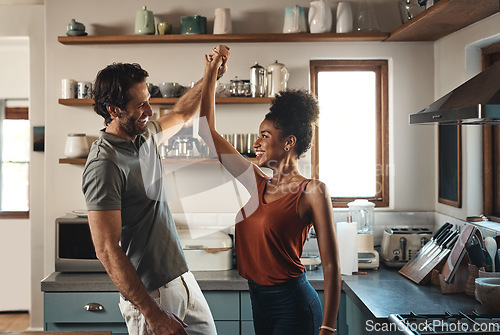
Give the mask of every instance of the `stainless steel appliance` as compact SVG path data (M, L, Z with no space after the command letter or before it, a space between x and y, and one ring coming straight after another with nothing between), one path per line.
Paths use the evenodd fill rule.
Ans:
M381 257L383 262L390 267L401 267L414 257L423 246L429 241L432 236L432 232L427 228L422 228L417 227L413 228L388 228L384 230L382 238L381 251Z
M410 124L426 124L430 123L451 124L500 124L500 61L496 63L430 105L417 113L410 115L409 120Z
M69 215L56 219L55 254L55 271L60 272L105 272L104 268L96 256L94 246L92 240L87 218Z
M393 324L395 330L402 334L413 335L438 334L500 334L500 317L496 317L489 315L481 314L474 311L470 313L464 313L460 312L455 314L444 312L441 314L418 314L414 313L404 314L390 314L389 319Z

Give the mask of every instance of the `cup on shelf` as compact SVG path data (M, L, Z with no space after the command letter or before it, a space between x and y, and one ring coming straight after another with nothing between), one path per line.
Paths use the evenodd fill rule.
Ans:
M71 79L62 79L61 86L61 98L64 99L72 99L77 97L77 83L75 80Z
M92 83L83 81L79 81L77 84L77 98L80 99L88 99L92 98Z

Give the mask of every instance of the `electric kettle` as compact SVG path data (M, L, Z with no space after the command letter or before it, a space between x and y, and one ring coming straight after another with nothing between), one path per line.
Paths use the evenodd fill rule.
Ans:
M289 79L289 73L287 69L284 64L280 63L276 59L275 63L268 65L267 70L267 97L274 97L276 93L287 89L287 83Z

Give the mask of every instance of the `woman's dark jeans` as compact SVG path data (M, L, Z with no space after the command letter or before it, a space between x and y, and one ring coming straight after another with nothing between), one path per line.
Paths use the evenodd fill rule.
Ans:
M312 288L304 273L284 283L270 286L261 286L252 281L248 281L253 314L254 327L256 335L317 335L322 322L322 307L317 292Z

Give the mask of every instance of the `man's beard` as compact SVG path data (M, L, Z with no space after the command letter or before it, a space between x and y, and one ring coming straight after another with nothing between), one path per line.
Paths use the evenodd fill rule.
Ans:
M131 137L133 137L142 134L146 131L146 128L142 129L137 122L139 120L137 119L131 118L128 116L126 111L121 111L121 114L119 119L121 128Z

